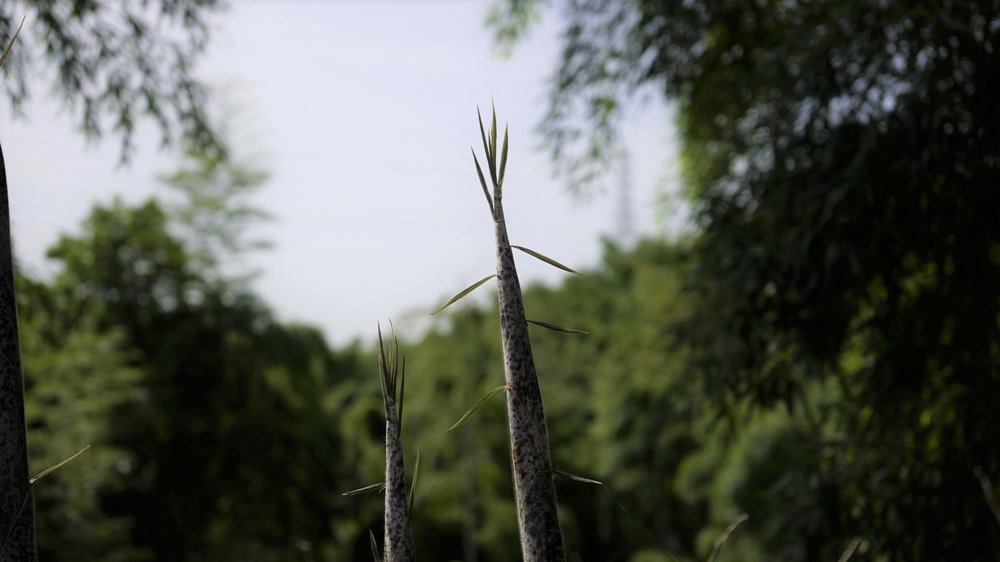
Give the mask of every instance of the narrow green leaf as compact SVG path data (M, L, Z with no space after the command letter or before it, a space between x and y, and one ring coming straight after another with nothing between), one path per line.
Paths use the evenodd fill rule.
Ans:
M478 106L477 108L477 114L479 118L479 125L483 144L491 179L494 186L497 184L497 178L495 166L496 158L495 152L490 143L487 139L481 115Z
M580 273L548 257L527 248L520 246L513 245L510 247L518 249L534 257L555 267L570 273L581 275Z
M491 216L495 215L494 205L491 197L480 165L473 149L472 152L478 176L491 212Z
M379 552L378 544L375 537L373 532L369 529L370 544L375 562L382 562Z
M37 481L51 473L59 469L70 462L75 459L89 449L91 445L88 445L75 454L53 466L50 467L42 471L29 480L29 484L33 484Z
M446 431L451 431L457 427L477 410L490 398L498 393L507 390L507 385L502 385L495 388L490 391L478 401L454 424Z
M499 172L499 185L502 186L503 184L507 159L508 149L508 126L505 124L505 131L501 150Z
M389 345L385 344L379 323L378 328L378 354L380 382L382 391L383 403L387 421L393 420L392 415L396 415L395 421L401 432L404 393L405 365L405 356L401 359L399 353L399 344L391 320L390 325L392 332L392 339ZM391 407L393 402L395 406L395 411Z
M492 274L478 281L456 295L443 305L430 314L436 315L452 304L456 302L489 280L496 276L496 274Z
M379 482L370 485L346 492L345 492L340 495L345 496L353 496L358 495L375 490L379 490L384 488L384 482Z
M27 15L24 15L19 25L11 39L0 56L0 66L3 65L22 28Z
M411 480L411 485L408 500L408 511L412 518L415 489L419 473L420 461L420 451L418 447L416 454L416 460L415 460L413 476Z
M400 437L402 436L403 411L405 387L405 354L401 359L399 374L399 394L397 406L397 424Z
M382 335L379 322L377 326L379 349L379 354L378 358L379 364L379 376L380 384L384 405L388 404L388 393L389 391L387 383L388 377L388 370L387 359Z
M492 109L492 113L490 135L490 145L491 151L494 161L494 168L495 166L496 153L497 143L497 125L496 118L495 105L491 104L493 105Z
M604 486L603 482L579 476L557 469L553 469L552 472L578 482L595 485Z
M527 322L543 327L556 332L571 334L578 334L589 335L589 332L581 330L562 327L554 324L542 321L527 319Z
M492 160L492 156L490 150L489 143L488 143L480 111L477 105L477 114L479 122L479 126L481 134L481 138L488 161Z

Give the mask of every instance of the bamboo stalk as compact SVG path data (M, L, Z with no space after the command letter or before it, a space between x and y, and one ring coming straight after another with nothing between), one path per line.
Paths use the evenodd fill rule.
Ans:
M497 128L494 110L488 142L480 117L480 125L492 188L492 198L487 197L494 222L497 260L497 283L499 302L501 337L506 384L507 409L517 516L524 562L565 562L565 553L558 515L549 444L541 393L534 364L522 294L506 226L502 202L503 184L507 159L508 134L505 128L499 166L497 160ZM477 160L477 172L486 192L485 181Z
M379 329L379 363L386 420L386 445L384 527L384 562L412 562L414 558L414 545L409 516L409 506L406 487L403 451L401 439L401 426L405 367L401 366L398 359L398 343L393 342L387 354ZM399 391L397 395L397 382Z
M24 404L24 387L20 353L15 297L8 194L2 150L0 148L0 561L32 562L38 558L35 545L33 500L29 481Z
M557 504L551 464L549 443L541 393L534 364L520 286L504 220L502 202L494 196L498 288L502 347L507 388L507 407L516 503L523 558L525 562L561 562L566 559L557 512Z

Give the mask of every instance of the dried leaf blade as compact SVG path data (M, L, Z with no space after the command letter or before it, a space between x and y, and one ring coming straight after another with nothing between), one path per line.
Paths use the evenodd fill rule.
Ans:
M4 50L2 54L0 54L0 65L1 67L4 63L20 32L26 19L26 14L22 19L18 27L10 40Z
M474 413L489 399L500 392L507 390L507 385L502 385L493 389L481 398L454 424L450 427L449 427L447 431L451 431L457 427Z
M581 275L580 273L559 262L556 261L540 253L524 247L515 245L511 245L512 248L518 249L546 263L564 271L577 275Z
M413 476L411 480L411 484L408 496L408 512L412 515L413 510L415 491L419 474L420 462L420 451L418 447L416 453L416 457L414 467Z
M439 313L449 306L453 304L473 291L483 284L496 276L496 274L491 274L476 282L453 297L450 300L430 314L435 315Z
M843 552L837 562L848 562L855 552L860 544L861 540L861 537L854 537L849 543L844 552Z
M78 457L91 447L88 445L75 454L67 458L53 466L45 469L29 480L29 485L34 483L51 473L61 468Z
M728 526L722 534L716 540L713 545L713 548L706 562L714 562L722 546L728 539L734 530L742 523L748 519L748 515L744 513L736 517Z
M553 469L552 472L561 476L568 478L577 482L594 485L604 486L603 482L596 480L587 478L557 469Z
M495 106L494 104L492 108L492 113L490 135L490 145L491 153L495 161L496 156L497 138L497 126Z
M400 435L402 434L403 413L405 386L405 355L401 359L399 375L399 394L397 406L397 424Z
M477 106L477 113L483 146L487 157L488 162L493 159L490 151L490 147L487 138L482 118L481 113Z
M527 322L556 332L570 334L574 334L589 335L589 332L582 330L562 327L548 322L537 320L527 319Z
M499 170L499 185L502 186L504 180L508 151L508 126L505 124L505 131L501 150Z
M495 215L494 206L483 172L473 149L472 152L477 173L485 196L492 215Z
M379 482L372 484L343 493L340 495L345 496L353 496L358 495L372 491L376 490L380 490L384 488L384 482Z

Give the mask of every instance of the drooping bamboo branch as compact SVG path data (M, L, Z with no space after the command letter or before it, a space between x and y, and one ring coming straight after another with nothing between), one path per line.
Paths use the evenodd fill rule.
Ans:
M414 545L409 516L409 505L406 488L401 431L405 378L405 364L399 361L398 344L394 339L387 351L379 327L379 366L383 400L386 418L385 512L384 517L384 562L412 562L414 558Z
M497 272L501 336L507 392L507 408L517 513L523 560L527 562L563 562L565 558L564 546L558 517L549 443L541 394L533 359L522 295L506 227L502 201L502 192L507 156L508 135L505 128L499 163L497 161L497 128L494 110L488 141L480 116L480 128L492 186L492 197L478 160L474 160L494 220L497 261Z

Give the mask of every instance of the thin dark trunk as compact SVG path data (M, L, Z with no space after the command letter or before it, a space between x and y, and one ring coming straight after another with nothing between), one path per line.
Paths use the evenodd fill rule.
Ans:
M0 534L0 562L30 562L37 559L34 532L33 501L29 482L24 403L24 388L20 354L15 297L8 192L3 155L0 149Z

